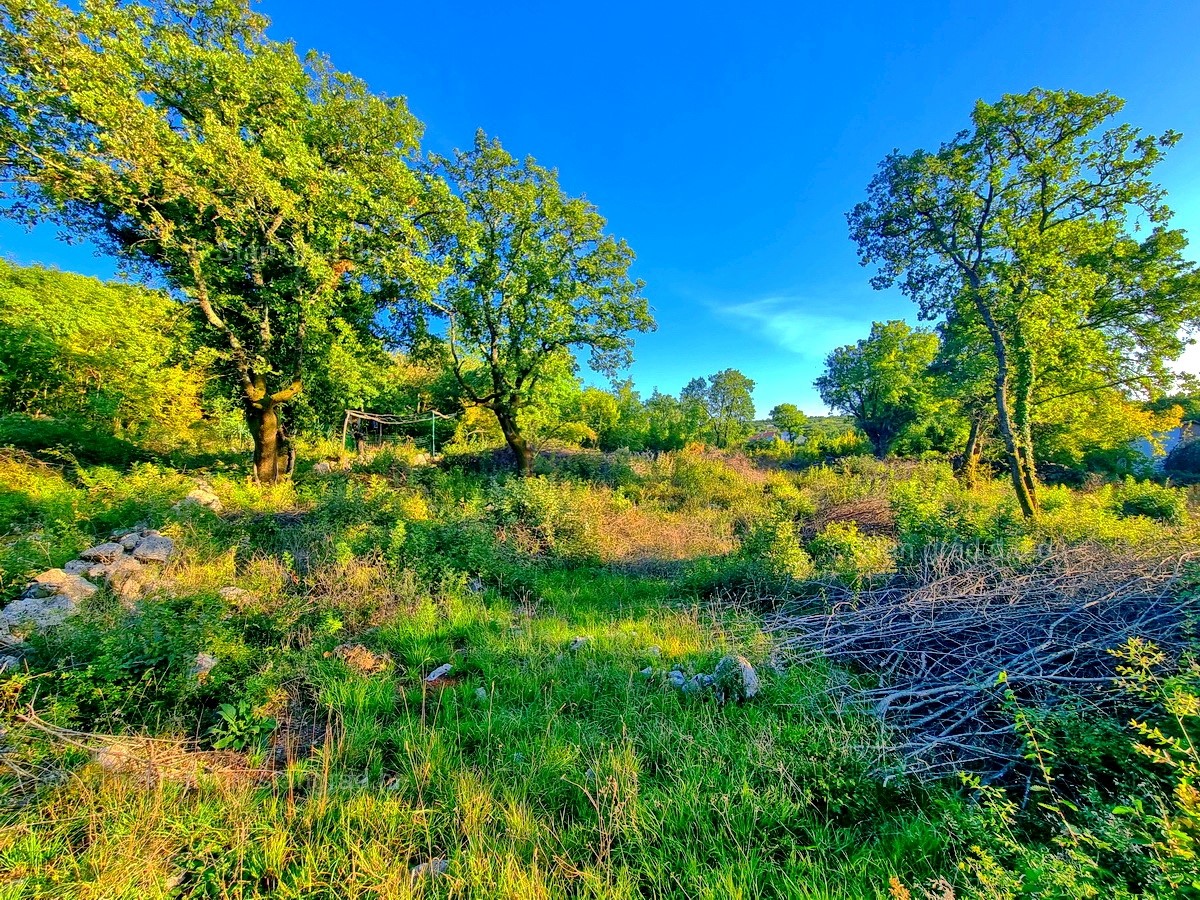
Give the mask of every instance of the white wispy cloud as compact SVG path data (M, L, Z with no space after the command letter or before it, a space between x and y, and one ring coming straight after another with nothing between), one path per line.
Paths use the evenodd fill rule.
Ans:
M807 360L823 360L826 354L835 347L854 342L866 336L874 320L880 318L877 309L847 307L841 310L831 301L809 298L774 296L736 303L710 303L709 307L715 316L776 345Z

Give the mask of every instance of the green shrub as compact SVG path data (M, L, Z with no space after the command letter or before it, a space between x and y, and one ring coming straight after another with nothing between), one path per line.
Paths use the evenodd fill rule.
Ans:
M27 452L43 458L63 459L86 465L105 465L125 467L137 460L146 458L146 454L133 444L78 421L37 417L16 413L0 418L0 445Z
M826 575L831 575L855 587L861 586L875 577L888 573L894 569L894 552L897 544L891 538L862 534L854 521L830 522L809 544L809 551L819 572Z
M1184 524L1187 517L1187 503L1186 494L1183 490L1159 485L1148 481L1138 482L1131 477L1127 477L1114 493L1113 510L1122 517L1141 516L1167 524L1174 525Z

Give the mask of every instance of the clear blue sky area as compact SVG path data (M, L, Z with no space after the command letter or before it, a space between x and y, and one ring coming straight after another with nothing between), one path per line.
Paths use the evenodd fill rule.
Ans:
M478 127L500 138L510 150L558 169L565 189L588 196L639 255L635 273L645 281L660 330L639 340L632 375L640 389L677 392L690 378L733 366L755 379L759 413L784 400L823 412L811 383L829 349L865 336L873 320L916 317L914 307L899 294L872 292L848 236L843 214L861 197L878 161L892 149L932 148L965 126L974 101L1039 87L1112 92L1128 100L1123 118L1150 132L1173 128L1185 137L1158 171L1182 226L1200 235L1200 2L802 3L386 3L379 0L265 0L259 8L273 19L272 34L324 52L382 93L404 95L427 128L426 146L438 152L469 145ZM50 231L30 233L0 224L0 250L10 257L105 276L114 268L85 246L62 246Z

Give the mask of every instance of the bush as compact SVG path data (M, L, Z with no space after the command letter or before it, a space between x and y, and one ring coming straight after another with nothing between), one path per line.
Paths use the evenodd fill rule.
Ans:
M138 460L145 459L147 455L135 445L78 421L37 417L15 413L0 418L0 446L6 446L42 457L66 458L84 465L109 465L123 468Z
M1121 517L1141 516L1170 525L1179 525L1185 523L1187 516L1187 503L1186 494L1183 490L1159 485L1152 482L1139 482L1128 476L1114 494L1113 509Z
M830 522L809 544L809 551L819 571L823 574L831 575L855 587L861 586L874 577L890 572L894 567L895 542L890 537L863 535L853 521Z

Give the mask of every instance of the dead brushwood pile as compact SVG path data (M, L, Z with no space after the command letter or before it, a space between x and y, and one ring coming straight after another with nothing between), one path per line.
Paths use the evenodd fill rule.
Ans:
M837 598L828 612L806 615L781 609L769 623L783 656L793 663L831 660L865 676L866 687L847 687L849 702L864 705L882 720L892 745L908 771L936 775L967 767L997 778L1011 771L1023 756L1023 743L1014 726L1015 708L1042 713L1071 705L1086 711L1112 712L1123 695L1115 679L1118 662L1111 652L1135 636L1154 642L1172 659L1183 650L1198 611L1195 565L1200 559L1196 551L1149 552L1080 545L1044 551L1033 559L999 560L943 552L929 557L916 573L898 578L887 586Z

